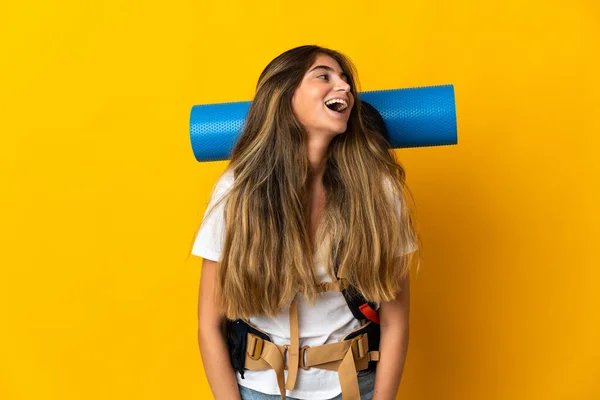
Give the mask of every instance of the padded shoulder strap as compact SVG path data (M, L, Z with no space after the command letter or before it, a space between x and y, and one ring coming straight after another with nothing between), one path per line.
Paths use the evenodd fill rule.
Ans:
M367 319L379 325L378 311L374 309L376 307L375 303L368 302L356 289L353 285L348 285L342 292L349 308L356 319Z
M342 293L350 310L355 318L360 320L365 319L369 320L379 325L378 311L374 308L376 307L375 303L368 302L354 286L350 285L345 277L341 277L339 271L339 257L336 256L334 260L334 271L339 280L334 282L343 282L340 286L340 290Z

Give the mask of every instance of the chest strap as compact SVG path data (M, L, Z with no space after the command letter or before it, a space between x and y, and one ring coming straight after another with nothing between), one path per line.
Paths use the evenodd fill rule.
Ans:
M294 296L289 310L290 328L290 342L288 358L288 374L285 388L288 390L294 390L299 364L299 333L298 318L296 302L296 296Z
M359 335L349 340L312 347L306 346L299 348L299 340L298 317L295 296L291 303L289 311L290 323L290 345L280 346L265 340L251 333L247 333L247 341L245 361L245 368L249 370L275 370L282 399L286 399L286 390L294 390L298 368L308 369L312 367L328 370L337 371L344 400L360 400L360 395L357 378L357 371L368 369L370 361L379 361L379 351L369 351L368 334ZM345 286L345 280L338 280L333 282L322 283L317 289L318 293L343 290ZM284 385L284 369L288 370L287 380Z

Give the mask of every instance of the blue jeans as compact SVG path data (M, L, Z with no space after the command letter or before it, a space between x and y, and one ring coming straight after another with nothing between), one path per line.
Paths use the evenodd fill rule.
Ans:
M358 381L361 398L361 400L372 400L376 374L374 370L359 373L358 377ZM238 385L241 397L242 400L276 400L281 399L281 395L272 395L266 394ZM342 395L340 394L332 399L319 399L322 400L342 400ZM288 400L299 400L299 399L291 397L287 397Z

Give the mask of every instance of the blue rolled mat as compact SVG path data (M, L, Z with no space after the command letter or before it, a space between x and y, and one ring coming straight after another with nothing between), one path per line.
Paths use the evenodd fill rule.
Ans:
M418 147L457 144L457 131L454 89L453 85L435 86L361 92L359 98L373 105L381 114L388 130L390 143L393 148ZM242 132L250 101L197 105L192 107L190 119L190 133L192 148L197 161L213 161L229 159L234 146Z

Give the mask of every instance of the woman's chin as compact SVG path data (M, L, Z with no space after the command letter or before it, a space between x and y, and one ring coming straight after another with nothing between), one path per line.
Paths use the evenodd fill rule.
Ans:
M342 134L346 132L347 130L347 124L340 124L338 128L337 126L333 131L335 135L340 134Z
M320 136L332 138L338 135L343 134L347 131L347 123L332 124L328 126L324 126L319 128L307 129L309 136ZM309 132L313 132L312 134Z

